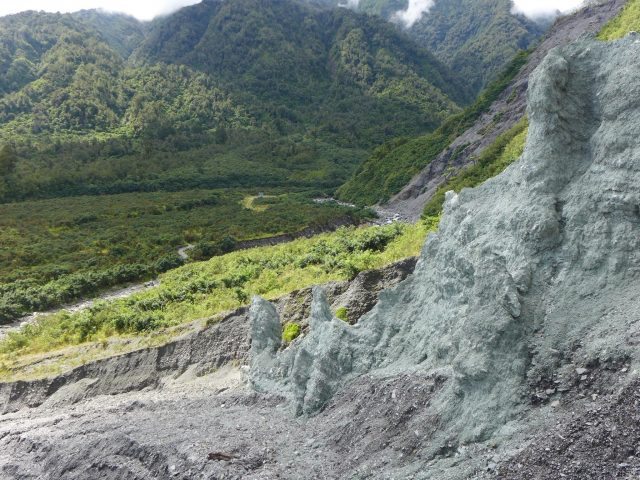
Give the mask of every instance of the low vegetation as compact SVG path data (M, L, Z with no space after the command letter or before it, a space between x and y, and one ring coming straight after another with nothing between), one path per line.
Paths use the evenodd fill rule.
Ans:
M235 252L178 268L160 276L161 284L157 287L121 300L99 303L89 309L74 313L65 311L41 318L35 323L10 334L0 344L0 363L8 367L21 356L127 335L148 335L197 319L205 318L247 304L255 294L271 299L301 288L330 281L351 279L362 270L378 268L403 258L418 255L427 233L435 225L422 222L415 225L396 224L378 227L356 228L342 228L333 233L274 246Z
M337 318L346 322L348 322L349 321L348 316L348 312L349 314L347 307L343 306L341 306L336 310L335 314L336 318Z
M446 192L451 190L459 192L464 188L472 188L497 175L521 156L524 150L528 129L527 119L523 118L511 129L498 137L493 144L486 148L480 156L470 165L451 177L442 185L438 189L434 195L425 206L423 213L423 218L432 218L437 217L441 214Z
M178 247L193 243L195 248L188 252L192 259L205 259L233 250L237 241L294 232L309 226L325 225L338 218L349 217L356 221L365 213L332 203L316 204L311 199L314 192L291 192L275 191L246 205L245 199L256 195L242 190L192 190L181 192L137 193L101 196L86 196L0 205L0 323L10 321L30 312L46 310L96 293L109 287L146 279L181 265L183 261L177 253Z
M640 0L629 0L620 14L609 22L600 32L598 38L605 40L615 40L623 37L632 31L640 32Z
M282 338L285 343L290 343L298 337L301 333L302 329L301 325L295 322L291 322L284 325Z

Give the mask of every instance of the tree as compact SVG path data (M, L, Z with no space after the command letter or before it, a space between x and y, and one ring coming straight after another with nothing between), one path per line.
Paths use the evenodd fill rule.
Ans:
M224 125L220 125L215 131L214 138L215 136L215 143L218 144L224 144L226 143L228 139L228 135Z
M5 176L12 174L15 168L17 161L17 155L15 151L12 146L8 145L4 145L0 150L0 175Z

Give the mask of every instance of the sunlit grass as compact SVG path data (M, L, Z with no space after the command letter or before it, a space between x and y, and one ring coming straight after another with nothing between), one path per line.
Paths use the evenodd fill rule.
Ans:
M599 39L608 41L622 38L632 31L640 32L640 0L629 0L620 14L606 24L600 32L598 36Z
M91 352L90 358L96 358L95 345L112 343L118 339L132 339L157 338L174 327L200 319L204 319L249 303L253 295L260 295L268 299L273 299L296 290L323 283L351 279L360 271L382 267L399 260L419 254L428 231L437 228L435 223L428 225L422 222L415 225L397 224L377 227L343 228L335 232L280 245L235 252L202 262L193 263L163 274L159 286L124 299L99 303L89 309L77 313L62 312L41 318L34 324L12 333L0 343L0 377L11 378L29 364L28 358L47 352L62 351L70 347L86 345ZM73 354L65 354L65 366L82 364L82 349L72 349Z

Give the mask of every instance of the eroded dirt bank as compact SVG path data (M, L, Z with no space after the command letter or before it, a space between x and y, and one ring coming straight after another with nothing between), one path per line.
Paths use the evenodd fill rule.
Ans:
M0 412L4 413L41 405L53 397L56 404L74 403L83 399L106 394L110 395L150 388L158 388L166 377L180 376L188 370L193 375L200 376L228 364L245 365L250 344L248 307L218 316L210 327L198 327L165 345L137 350L117 357L91 362L55 377L40 380L0 383ZM354 322L374 306L381 291L395 285L410 275L415 267L416 258L409 258L382 269L363 272L350 282L335 282L324 285L334 308L347 307L349 321ZM313 289L308 288L286 295L275 302L284 322L299 322L307 330Z

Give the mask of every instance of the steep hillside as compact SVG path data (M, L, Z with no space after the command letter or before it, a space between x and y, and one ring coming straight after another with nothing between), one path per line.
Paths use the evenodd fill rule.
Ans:
M394 136L431 131L470 98L468 92L440 62L384 21L345 10L320 11L293 0L270 2L243 0L235 2L206 1L144 26L128 17L91 12L62 15L29 12L0 19L0 93L0 144L9 144L15 156L0 189L6 201L32 197L193 188L232 185L303 185L324 188L341 183L370 148ZM246 168L253 161L259 166Z
M2 385L0 400L8 413L0 418L0 473L6 478L223 478L410 478L431 479L632 478L640 474L637 415L640 323L640 190L639 38L636 34L611 43L586 38L549 53L532 75L528 91L529 134L522 159L479 187L448 195L439 231L428 238L413 276L382 294L376 306L353 326L335 317L321 289L315 291L306 335L284 345L279 312L271 303L256 297L251 308L250 341L247 336L246 312L234 312L197 334L189 334L165 347L151 347L83 367L52 379Z
M310 318L311 333L293 347L278 353L277 339L266 333L252 349L251 380L256 389L285 396L297 414L319 412L331 421L352 410L359 416L327 428L348 428L341 445L355 455L367 453L367 459L357 467L358 471L376 472L394 452L409 450L406 460L394 461L389 476L402 477L419 472L427 461L448 449L466 458L455 475L429 468L424 478L457 478L474 473L479 466L460 447L480 442L504 447L501 453L517 448L511 443L520 427L532 429L570 414L571 389L589 389L589 378L597 378L613 392L627 383L625 376L609 375L627 364L637 368L640 357L634 338L640 333L638 289L640 285L639 213L640 111L637 104L640 43L637 33L615 43L581 41L549 53L531 77L528 95L529 135L523 157L517 164L475 189L448 195L439 232L428 239L413 277L382 297L377 306L352 329L334 319L319 293ZM379 383L418 384L431 387L425 401L400 414L395 428L419 433L397 436L383 428L379 433L392 444L381 442L377 456L369 449L374 436L362 424L384 400L362 402L365 413L346 399L359 397L374 380ZM253 306L253 333L269 332L269 325L279 321L272 307L258 299ZM600 455L598 467L614 472L618 462ZM414 388L400 388L394 398L401 404ZM538 406L556 400L557 416ZM627 466L635 472L640 465L636 458ZM347 462L341 463L347 475L354 473ZM637 370L628 380L638 380ZM583 403L597 400L597 393Z
M629 0L621 13L617 17L607 24L599 34L599 38L606 40L612 40L624 37L628 32L640 30L640 1L636 0Z
M420 122L434 125L442 118L442 114L456 108L442 93L455 101L462 102L468 99L458 80L431 55L415 46L411 41L381 20L355 14L345 9L318 11L305 7L302 3L283 0L260 2L253 0L242 0L234 2L211 1L186 9L152 27L146 40L133 57L140 63L155 63L184 64L232 84L238 92L252 95L251 100L265 102L275 109L290 109L289 118L283 115L282 121L296 122L294 112L301 116L299 123L319 109L326 111L336 108L334 96L340 98L340 108L365 113L359 104L363 101L376 112L373 117L380 115L376 102L386 103L395 116L400 115L398 107L414 111L418 108L423 118Z
M611 19L619 13L625 4L625 0L615 0L610 2L598 2L572 15L558 19L539 46L528 55L519 55L501 77L487 88L480 96L476 106L444 123L443 127L433 134L386 144L374 153L339 191L342 198L361 203L389 202L388 207L383 207L382 211L399 212L406 218L418 219L426 203L446 180L479 157L500 136L512 129L524 116L526 105L526 93L529 75L552 48L566 44L587 33L595 34Z
M409 0L362 0L350 2L342 2L338 0L306 0L329 8L338 5L347 5L355 10L380 16L396 24L399 29L403 30L420 45L429 49L444 63L466 81L468 87L475 94L497 77L507 64L519 51L528 49L544 33L547 25L534 22L521 15L512 13L512 0L436 0L432 2L414 2L413 10L417 10L418 5L424 4L424 14L403 15L409 8Z
M383 202L399 191L432 159L445 149L464 131L475 124L503 93L527 61L530 54L523 52L517 56L503 73L479 95L475 102L460 113L449 118L433 133L414 138L407 137L395 139L378 147L368 159L360 165L351 178L337 190L337 195L341 198L358 204L371 205Z
M469 79L472 90L478 92L496 77L519 51L526 50L544 33L545 28L523 16L512 14L512 0L436 0L432 8L417 21L409 30L410 35L431 51L462 78Z

